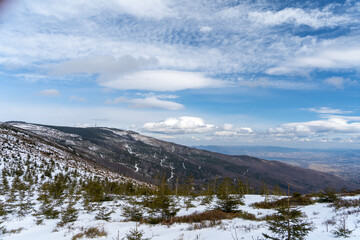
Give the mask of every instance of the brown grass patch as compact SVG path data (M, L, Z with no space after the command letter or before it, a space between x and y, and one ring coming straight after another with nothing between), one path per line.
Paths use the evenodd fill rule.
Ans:
M72 237L72 240L75 240L80 239L84 237L89 238L98 238L100 237L107 236L107 232L103 229L105 228L100 229L96 227L91 227L87 229L86 229L81 232L77 234Z
M164 224L170 225L174 223L200 223L206 221L217 221L221 220L228 219L240 218L250 220L258 220L255 215L244 211L240 211L229 213L224 212L216 209L217 210L204 211L206 212L198 213L196 212L190 215L170 218L163 221Z

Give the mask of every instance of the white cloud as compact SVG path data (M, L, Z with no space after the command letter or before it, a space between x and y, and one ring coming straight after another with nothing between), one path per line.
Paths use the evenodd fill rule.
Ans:
M141 90L160 91L175 91L189 89L209 88L214 87L222 87L226 86L224 82L210 78L205 77L204 75L200 73L165 70L156 70L152 71L142 71L117 77L109 77L100 78L99 81L100 85L105 87L124 90L133 89Z
M352 111L344 111L340 109L335 109L327 107L322 107L318 108L312 108L306 109L312 112L323 114L345 114L352 113Z
M200 28L200 32L205 32L203 33L210 32L213 30L210 26L209 26L204 26Z
M254 133L253 129L246 127L234 128L233 124L226 123L222 126L217 126L213 124L207 124L202 118L185 116L178 118L169 118L164 121L155 123L153 122L147 123L143 125L142 130L148 132L166 134L197 134L197 139L202 134L206 133L208 135L203 139L213 139L213 137L229 138L249 135ZM204 136L200 137L203 138Z
M337 89L344 89L345 85L356 85L357 83L357 81L348 79L349 78L337 77L332 77L324 80L325 83L336 88Z
M254 132L253 131L251 128L244 127L238 128L234 128L233 124L224 124L221 130L214 133L215 136L229 137L234 136L248 135Z
M312 136L321 134L325 134L329 135L334 134L360 134L360 117L335 116L329 116L328 118L319 120L305 122L291 123L287 123L282 125L278 128L273 129L273 128L269 129L269 133L273 134L277 134L285 136L293 136L291 135L300 136Z
M45 96L59 96L61 95L59 91L55 89L48 89L44 90L40 92L38 92L38 95Z
M204 133L213 131L215 129L215 125L210 124L206 124L202 118L194 117L185 116L178 118L169 118L164 121L155 123L155 122L146 123L142 126L143 131L150 132L158 133L173 134L185 134Z
M170 110L179 110L184 109L184 105L175 102L163 100L161 99L167 99L165 98L170 96L166 96L158 95L160 96L153 95L155 96L151 96L143 98L129 99L125 97L119 97L113 100L109 100L106 102L110 104L125 103L130 104L131 107L136 108L154 108Z
M321 41L315 36L300 36L286 33L281 29L270 28L265 24L258 24L249 16L249 12L277 19L286 19L297 24L308 24L313 26L334 25L349 17L352 22L357 19L358 10L350 4L346 6L347 13L336 15L332 9L316 10L286 9L276 12L263 11L274 4L266 2L256 3L244 2L232 8L220 1L209 3L189 1L178 4L170 0L141 0L137 1L119 0L100 1L68 0L46 4L38 0L28 1L21 2L13 13L12 21L5 22L0 31L0 64L9 66L34 68L49 63L57 63L74 59L58 66L58 72L70 73L76 70L91 72L102 70L114 71L112 67L117 65L111 58L118 60L119 56L130 55L137 59L142 56L146 59L153 57L158 60L157 68L191 72L202 72L209 76L221 73L255 73L262 72L272 66L280 67L294 56L307 57L297 54L306 48L311 49ZM202 34L197 40L200 44L194 47L192 33L211 30L208 34ZM110 63L108 67L103 64L97 67L95 57L108 56L104 61ZM95 70L85 66L80 66L79 59L89 63ZM344 21L341 23L348 28L350 23ZM135 19L125 14L130 14L141 18ZM292 66L284 66L288 70ZM293 18L289 17L293 13Z
M156 111L151 114L146 110L127 108L119 106L109 106L105 107L82 105L56 105L50 104L45 101L41 103L19 102L8 102L0 101L0 107L3 111L0 115L0 121L9 121L16 120L43 124L69 126L73 126L78 123L81 124L90 123L94 126L96 122L98 126L103 126L126 129L131 125L142 126L144 123L144 116L146 116L147 121L160 121L160 119L165 119L169 112L161 111Z
M332 27L341 25L345 23L351 22L355 21L349 16L345 15L335 15L328 11L321 11L317 9L306 11L300 8L286 8L279 11L251 12L249 14L249 18L253 21L262 24L273 26L277 25L286 24L307 25L314 28L328 27Z
M348 37L341 37L331 40L327 40L321 41L311 48L300 51L296 54L297 56L287 59L281 64L275 67L270 68L266 70L266 73L274 75L296 74L301 75L306 75L311 71L317 69L330 70L353 69L360 70L360 52L359 35L356 35ZM334 79L330 79L328 83L337 86L342 87L343 83L336 78Z

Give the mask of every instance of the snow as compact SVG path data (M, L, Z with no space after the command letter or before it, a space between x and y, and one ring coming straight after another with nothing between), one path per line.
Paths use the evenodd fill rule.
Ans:
M81 140L81 138L79 135L66 133L55 129L28 123L11 123L11 125L21 129L30 130L30 131L46 137L55 137L59 139L63 139L66 140L66 138L71 138L79 140Z
M127 144L124 145L124 146L128 152L132 155L136 156L140 156L141 155L137 153L132 151L132 148Z
M128 135L128 132L127 131L117 130L106 128L101 128L105 130L110 131L115 134L120 136L124 136Z
M74 223L70 225L70 230L67 228L61 228L54 232L57 220L46 220L45 225L35 225L33 216L27 216L22 219L12 219L7 221L7 229L25 228L20 233L14 234L4 234L3 240L11 240L34 239L40 240L55 239L64 240L69 239L83 228L94 227L104 228L108 235L99 239L115 239L118 233L120 237L124 237L129 230L136 227L136 222L126 222L121 215L121 209L113 206L126 204L119 200L116 204L109 202L104 203L105 206L114 207L115 211L112 215L112 220L108 222L100 220L94 220L96 212L90 213L82 212L78 220ZM237 235L239 239L257 239L262 237L262 233L269 233L266 226L266 222L245 220L237 218L232 220L223 220L221 224L213 227L198 229L193 230L193 224L174 224L170 226L162 225L157 225L139 224L138 229L145 232L144 236L156 240L200 239L209 240L234 240L233 236ZM302 207L301 210L305 213L308 219L317 227L305 238L309 240L330 239L336 239L331 232L336 226L328 226L327 232L324 222L329 219L339 220L344 212L340 211L336 212L325 203L317 203L313 205ZM274 210L253 209L250 204L264 200L264 197L257 195L245 195L245 205L241 206L240 209L260 216L274 212ZM349 228L354 230L349 239L359 239L360 235L359 220L359 213L353 214L347 216L347 223ZM180 216L188 215L193 213L205 211L209 206L200 205L200 198L198 198L192 203L196 206L188 209L182 208L177 215ZM180 205L184 201L180 197Z
M162 163L164 163L166 159L162 159L160 160L160 164L163 168L164 164Z
M182 165L185 170L186 168L184 162L182 162Z
M156 143L156 142L153 138L145 136L135 133L131 134L131 135L135 140L140 141L146 144L153 146L159 146Z
M171 174L170 172L171 176L167 179L168 182L172 181L170 180L173 179L174 175L174 169L175 169L172 163L170 163Z

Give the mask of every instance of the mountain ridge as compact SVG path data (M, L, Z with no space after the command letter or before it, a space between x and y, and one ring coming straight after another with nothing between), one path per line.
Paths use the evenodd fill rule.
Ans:
M22 131L27 131L70 150L75 154L129 177L154 184L156 176L164 175L170 184L175 184L176 179L183 183L189 176L193 176L195 182L201 184L226 176L248 182L253 186L259 186L264 182L272 188L276 185L285 190L289 183L293 191L306 192L318 191L328 186L332 186L337 189L346 188L350 190L358 188L357 184L346 182L335 176L311 170L300 168L276 161L270 161L249 156L233 156L201 150L160 140L131 131L122 130L114 128L95 127L91 128L81 128L41 125L20 122L8 122L1 125L18 129Z

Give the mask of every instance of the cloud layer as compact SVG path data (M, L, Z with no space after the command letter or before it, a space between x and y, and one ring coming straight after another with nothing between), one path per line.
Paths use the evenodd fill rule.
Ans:
M131 99L124 97L119 97L113 100L108 100L107 103L110 104L114 104L123 103L130 104L131 107L136 108L154 108L170 110L174 111L175 110L179 110L184 109L184 105L172 101L164 100L165 99L173 99L173 96L151 95L148 96L144 98L135 98Z
M166 70L158 70L156 71L142 71L117 77L105 77L100 79L100 85L105 87L124 90L135 89L139 90L160 91L176 91L188 89L213 88L216 87L224 87L227 85L222 81L216 80L209 78L205 77L203 74L199 73L176 71Z

